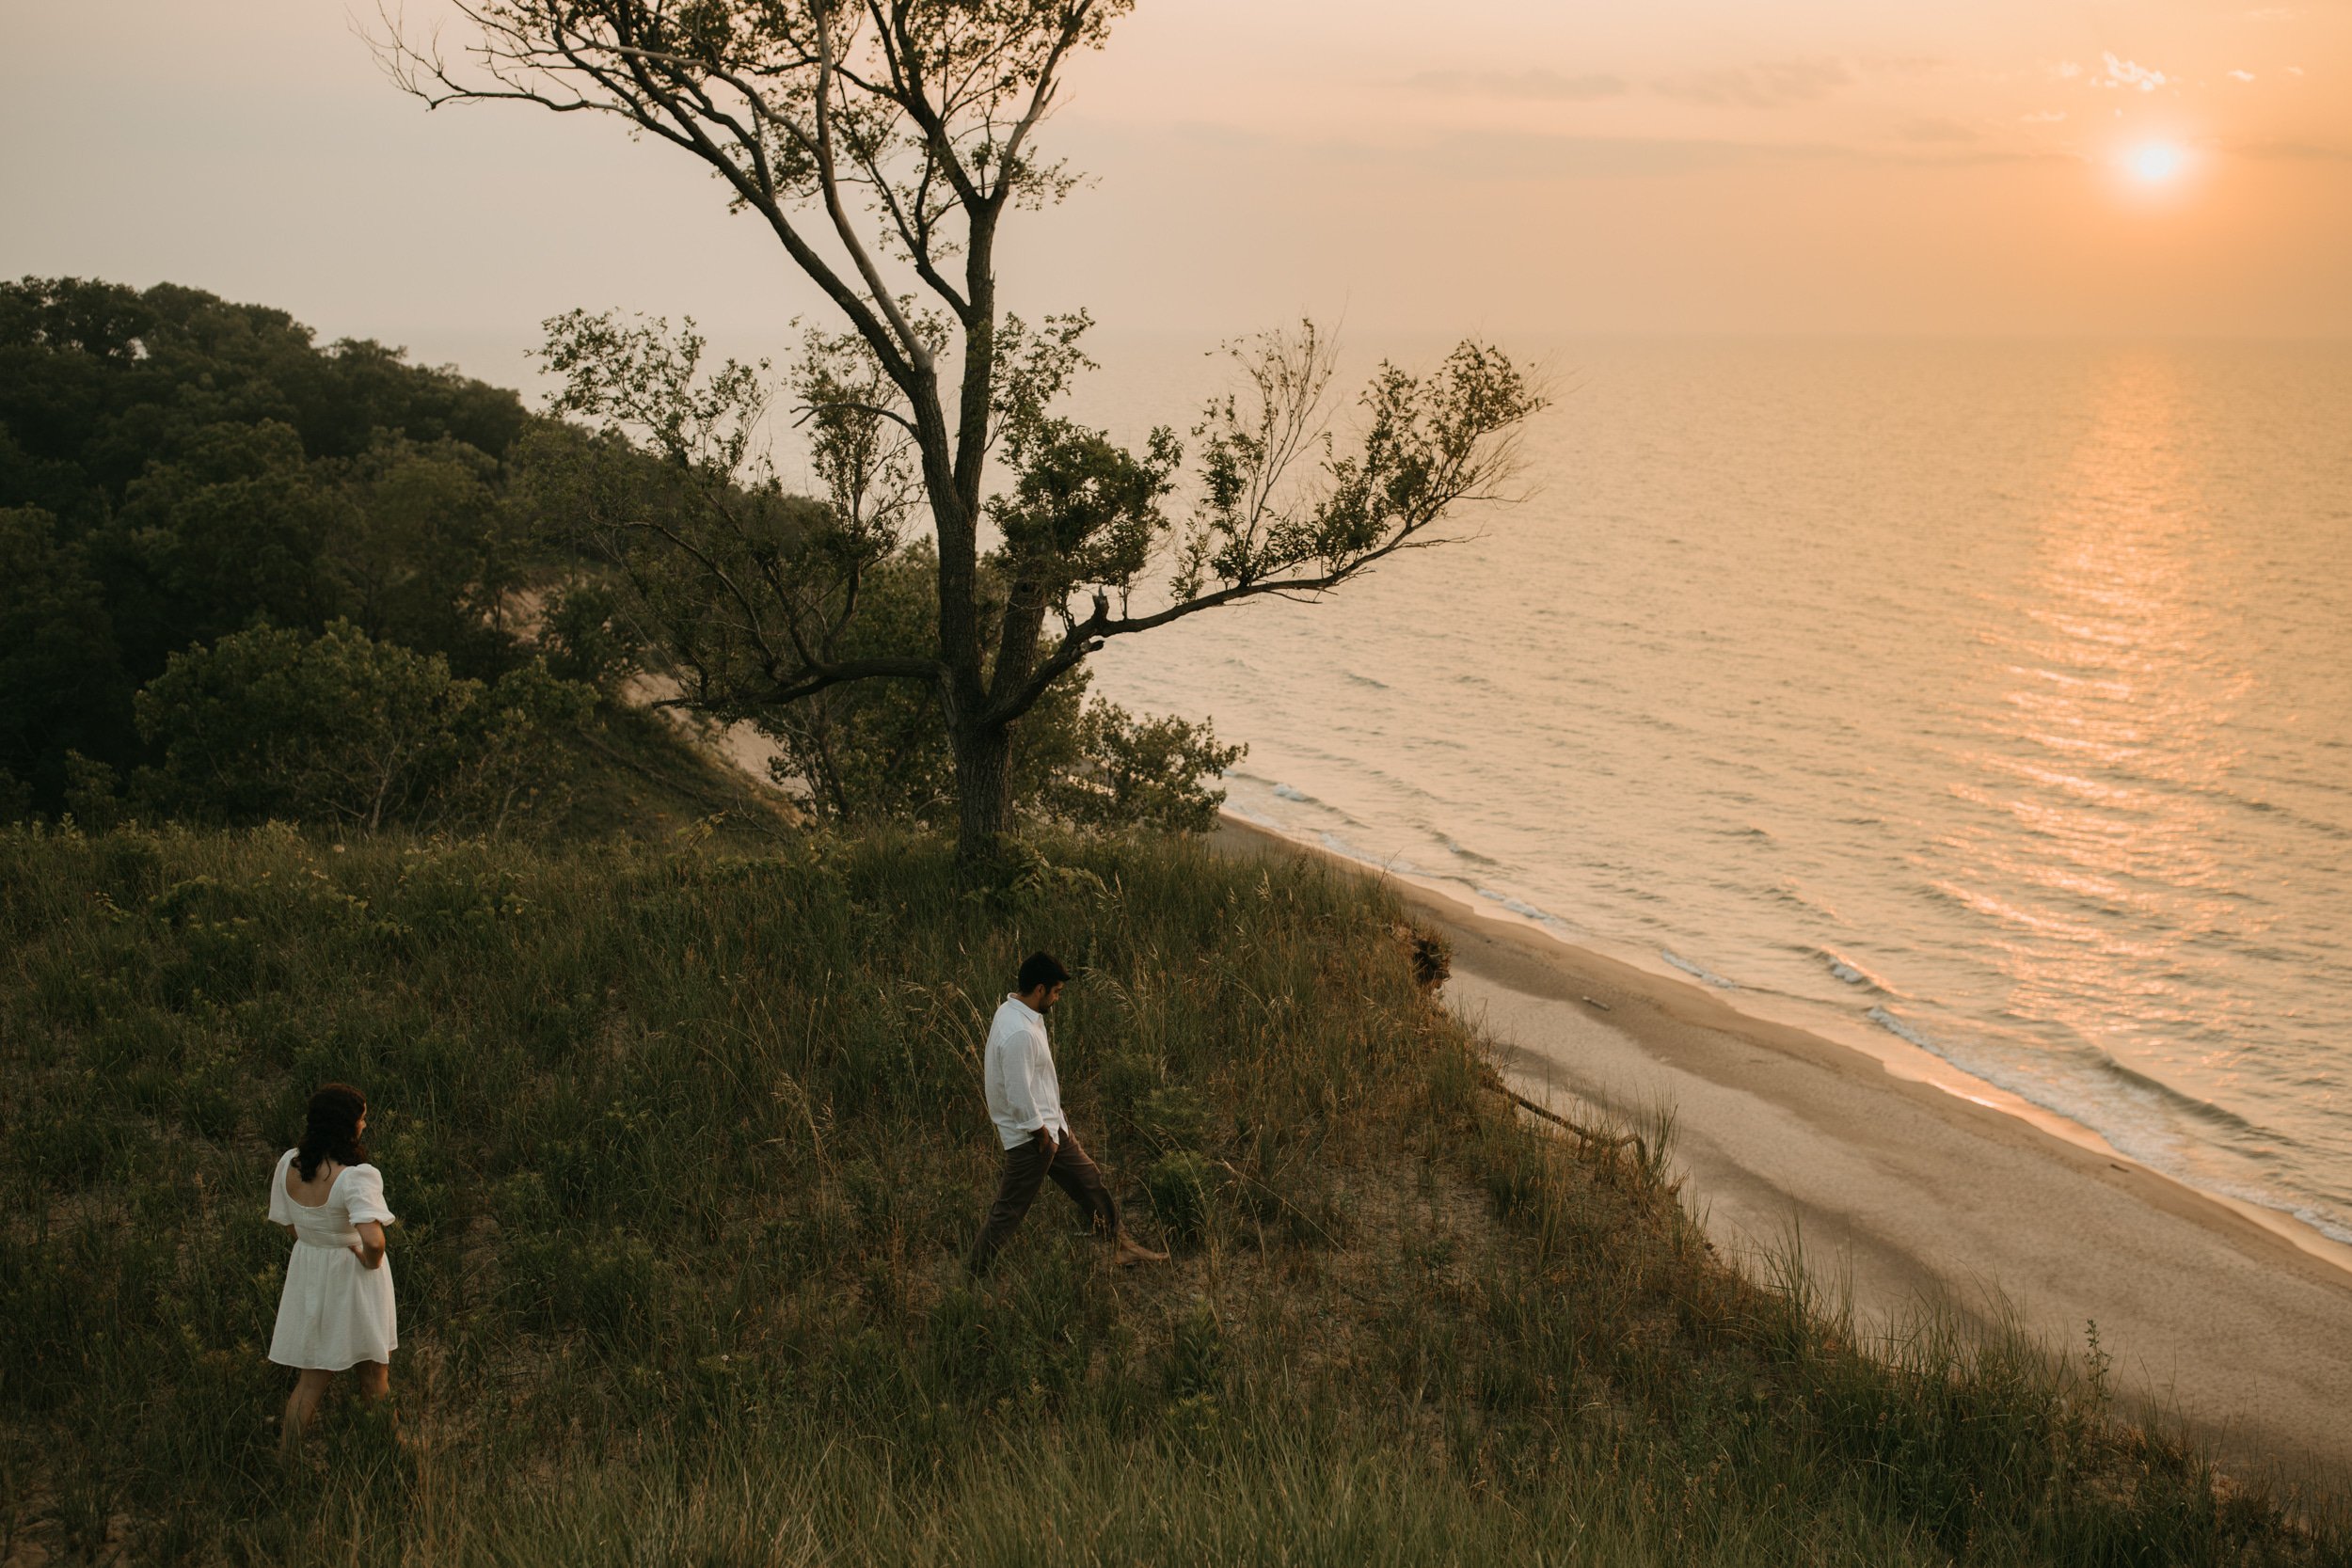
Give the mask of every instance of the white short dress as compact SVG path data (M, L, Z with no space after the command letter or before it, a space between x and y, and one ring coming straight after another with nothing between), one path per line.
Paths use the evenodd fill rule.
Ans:
M313 1207L297 1202L287 1190L288 1172L298 1151L291 1149L278 1161L272 1180L269 1219L297 1231L269 1353L271 1362L294 1368L342 1371L362 1362L386 1363L397 1343L395 1297L389 1256L371 1271L350 1248L358 1243L358 1224L371 1220L389 1226L395 1218L384 1201L381 1174L371 1164L349 1165L337 1175L323 1204Z

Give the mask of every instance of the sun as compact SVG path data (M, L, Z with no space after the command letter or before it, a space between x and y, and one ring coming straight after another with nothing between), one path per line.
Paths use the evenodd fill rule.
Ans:
M2136 179L2146 184L2160 185L2173 181L2184 169L2186 160L2183 150L2173 144L2158 142L2140 146L2128 153L2128 166Z

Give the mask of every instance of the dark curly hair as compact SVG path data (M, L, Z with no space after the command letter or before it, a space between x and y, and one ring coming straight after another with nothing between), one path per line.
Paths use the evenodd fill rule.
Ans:
M1016 993L1029 994L1040 987L1065 983L1071 978L1065 968L1050 954L1041 951L1032 954L1021 965L1016 977Z
M358 1124L368 1106L365 1098L358 1089L341 1083L329 1083L317 1089L308 1102L305 1128L297 1148L296 1164L302 1180L312 1180L321 1163L330 1159L347 1166L367 1163L369 1156L358 1136Z

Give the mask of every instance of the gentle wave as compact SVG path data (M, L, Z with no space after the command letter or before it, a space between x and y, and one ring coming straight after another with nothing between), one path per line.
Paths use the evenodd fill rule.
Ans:
M1514 895L1481 885L1473 887L1472 891L1478 897L1496 904L1514 913L1532 920L1547 924L1556 924L1553 917L1542 910Z
M1863 967L1833 950L1820 948L1807 948L1825 966L1831 976L1843 984L1883 995L1891 993L1891 988L1883 980Z
M1683 957L1670 949L1661 949L1661 956L1665 962L1698 978L1708 985L1725 990L1741 990L1740 983L1715 973L1702 964Z
M1920 1049L1941 1056L1946 1055L1931 1037L1898 1017L1884 1007L1873 1006L1864 1015L1872 1022Z

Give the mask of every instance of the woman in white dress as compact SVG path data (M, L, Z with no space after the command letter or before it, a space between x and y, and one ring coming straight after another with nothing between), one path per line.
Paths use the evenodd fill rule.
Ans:
M329 1083L310 1097L301 1143L280 1157L274 1174L269 1207L270 1221L284 1226L294 1240L268 1359L300 1371L286 1409L281 1441L291 1449L312 1420L333 1374L357 1368L361 1394L375 1401L389 1392L389 1355L397 1343L394 1290L385 1253L385 1227L395 1221L384 1199L382 1180L359 1140L368 1121L365 1098L350 1085Z

